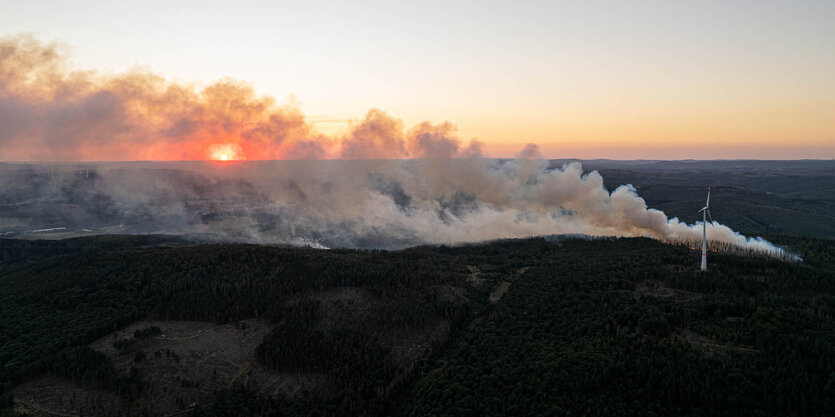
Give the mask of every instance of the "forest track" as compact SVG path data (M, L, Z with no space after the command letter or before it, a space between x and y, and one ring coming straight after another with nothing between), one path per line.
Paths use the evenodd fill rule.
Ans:
M712 348L721 351L736 350L741 352L756 353L761 351L752 347L748 347L729 345L725 345L716 343L711 339L687 329L677 332L677 336L694 346L700 347L705 350Z
M199 330L196 334L190 336L176 337L171 337L157 336L153 338L160 340L167 340L171 341L182 340L186 340L193 339L206 334L210 332L219 328L230 326L230 324L224 324L207 329L203 330Z
M704 346L718 348L728 350L736 350L744 352L754 353L758 353L761 351L757 349L728 345L723 345L714 343L704 342L693 342Z
M251 363L252 362L248 361L244 363L236 373L230 380L227 385L227 387L231 387L234 382L250 368Z
M13 401L18 405L22 405L25 408L31 409L51 416L72 417L78 417L80 414L73 414L54 411L48 410L27 402L18 400ZM25 412L27 410L20 410Z
M180 415L184 415L189 413L193 413L198 404L196 403L183 410L178 411L167 414L163 417L174 417Z

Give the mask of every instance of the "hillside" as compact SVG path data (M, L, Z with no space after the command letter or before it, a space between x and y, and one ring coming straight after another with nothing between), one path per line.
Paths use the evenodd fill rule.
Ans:
M105 236L51 242L0 240L3 263L0 328L0 358L6 402L13 391L18 411L48 410L67 414L108 415L113 408L126 415L163 415L192 408L200 415L513 415L643 415L651 412L662 415L812 415L832 412L835 381L835 319L835 245L830 241L795 239L788 242L805 254L806 261L797 265L768 259L713 255L709 273L696 272L697 253L645 239L575 240L552 244L540 239L504 241L463 247L421 247L396 252L341 250L335 251L243 245L197 245L174 238Z
M746 235L787 235L835 239L835 162L823 160L787 161L728 160L706 161L629 161L591 160L582 162L585 170L598 170L603 176L607 189L612 190L623 184L632 184L649 207L661 210L671 217L676 217L689 223L702 220L697 210L703 205L707 186L712 186L712 210L714 219ZM557 167L572 160L553 160L550 166Z

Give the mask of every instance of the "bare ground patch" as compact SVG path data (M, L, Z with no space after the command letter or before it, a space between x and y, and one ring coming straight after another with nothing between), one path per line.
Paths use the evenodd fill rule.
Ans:
M470 265L466 265L470 273L467 277L467 282L476 287L480 286L484 281L484 279L480 277L481 273L480 269L476 266Z
M631 296L638 302L644 297L672 298L680 302L692 301L702 299L709 296L708 294L697 293L668 287L664 282L647 280L636 284Z
M714 355L723 356L728 356L729 352L736 351L750 353L757 353L760 351L749 346L738 346L718 344L712 339L688 329L679 329L676 333L676 337L688 342L692 346L704 352L709 357Z
M494 288L489 296L489 300L491 303L495 303L499 301L506 294L509 289L511 285L511 281L503 281L498 284Z
M70 415L96 416L151 414L168 415L189 410L193 405L206 406L211 400L212 392L235 386L243 386L266 395L303 399L314 397L328 399L337 394L335 381L323 372L277 372L260 365L255 358L255 350L272 327L266 320L252 319L223 325L207 322L148 320L134 323L90 344L91 348L103 353L112 363L119 375L126 376L135 368L146 385L139 399L131 403L122 400L117 390L78 384L55 376L44 376L19 385L14 391L20 407L35 415L44 414L43 410ZM310 294L306 298L318 301L316 328L326 333L363 330L382 303L373 293L363 288L341 287ZM435 342L444 342L450 333L450 322L439 315L416 327L392 326L375 335L380 344L390 348L390 361L403 372L396 378L401 379L412 372L417 362L426 356ZM466 302L466 292L463 288L446 285L438 285L429 289L438 300L456 303ZM160 328L159 335L137 339L121 349L114 346L114 342L133 338L135 331L152 327ZM305 298L287 300L288 304L299 302Z
M519 269L515 272L506 280L499 283L494 287L489 296L489 300L491 303L495 303L501 300L502 297L509 291L510 287L514 281L531 268L530 266L524 266Z
M83 386L61 378L46 376L19 385L15 390L15 400L33 407L70 414L79 414L83 409L84 415L105 416L121 412L128 415L139 413L143 408L159 416L188 409L192 404L203 405L207 404L213 391L237 385L245 385L267 394L283 394L291 397L304 394L326 384L327 380L323 375L278 373L265 369L255 361L254 351L270 328L268 322L252 319L233 324L221 325L205 322L163 321L140 321L94 342L89 346L103 353L109 358L120 375L129 375L131 367L139 370L146 384L141 398L132 404L125 404L114 390ZM115 340L132 337L134 330L155 326L163 330L159 336L138 341L128 349L120 350L112 346ZM137 362L137 352L144 354L144 358Z

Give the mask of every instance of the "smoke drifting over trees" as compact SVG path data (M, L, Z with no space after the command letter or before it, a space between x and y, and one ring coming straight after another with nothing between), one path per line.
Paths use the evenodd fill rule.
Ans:
M502 238L571 233L608 236L649 236L668 242L700 241L701 226L687 225L649 208L630 185L608 192L598 172L585 173L577 162L552 171L532 143L526 146L513 161L486 159L477 140L464 145L451 123L422 123L407 129L402 122L374 108L361 120L353 122L345 136L331 137L316 132L297 108L257 95L249 85L227 79L202 88L170 82L152 72L134 71L113 76L72 69L57 45L46 45L29 36L0 38L0 159L54 161L91 160L203 160L225 155L230 159L304 160L242 163L182 162L86 164L76 165L10 164L3 167L0 185L0 234L16 235L36 229L65 227L67 231L110 231L106 227L119 225L118 231L196 234L231 240L333 246L394 248L423 243L460 243ZM707 228L710 241L777 254L781 252L766 241L747 238L716 222Z
M61 231L95 233L110 232L187 234L215 239L322 246L395 248L425 243L450 244L505 238L557 234L584 234L596 236L649 236L667 242L693 242L701 240L701 226L685 224L647 206L631 186L622 186L610 193L603 187L603 178L596 172L584 173L579 162L551 170L543 159L500 160L480 158L438 158L434 159L390 160L275 161L223 163L219 162L167 162L43 165L5 164L0 185L0 234L17 235L39 229L67 228ZM780 255L781 251L764 240L747 238L716 222L708 226L708 238L713 242Z

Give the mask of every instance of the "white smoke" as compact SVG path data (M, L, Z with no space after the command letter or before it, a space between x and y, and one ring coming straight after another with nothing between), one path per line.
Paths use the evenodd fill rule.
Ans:
M123 222L129 232L180 233L202 235L228 240L325 246L394 248L420 244L456 244L506 238L518 238L558 234L583 234L593 236L644 236L671 243L701 243L702 223L687 224L649 207L629 184L609 192L604 188L602 175L595 171L584 173L580 163L570 163L558 169L548 169L548 161L538 158L534 148L529 147L515 160L438 158L395 160L276 161L229 163L151 163L93 164L93 177L78 174L79 167L63 166L63 174L48 180L28 197L28 206L16 213L53 213L72 206L77 213L61 220L74 224L33 223L32 228L61 227L91 228L91 223ZM707 237L713 248L733 248L785 258L786 252L762 238L748 238L715 221L707 225ZM45 176L45 167L27 167L37 179ZM11 183L0 184L8 202ZM114 219L97 219L103 211Z
M701 241L701 225L687 225L647 206L630 185L607 191L598 172L585 173L577 162L552 171L533 143L526 146L514 160L487 159L478 140L461 141L452 123L421 123L408 129L400 120L379 109L370 109L361 120L352 121L347 131L333 137L318 133L295 104L278 105L272 97L257 95L252 86L228 78L204 87L174 82L142 69L116 75L75 70L58 45L42 43L30 35L0 37L0 159L15 161L269 159L286 161L239 163L182 162L40 165L12 164L0 168L0 234L6 236L55 230L184 233L230 240L354 247L401 247L420 243L449 244L556 234L583 234L595 236L647 236L674 244ZM718 223L711 223L706 233L713 246L750 250L782 257L782 251L765 240L747 238Z

